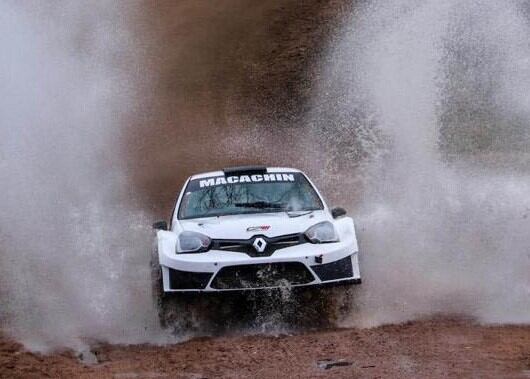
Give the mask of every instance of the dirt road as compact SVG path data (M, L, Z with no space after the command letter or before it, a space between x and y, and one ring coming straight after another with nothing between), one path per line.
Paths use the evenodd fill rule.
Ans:
M0 378L38 378L42 377L65 378L306 378L394 378L398 377L417 378L460 378L465 377L488 378L530 378L530 326L480 326L465 320L438 319L378 327L373 329L347 329L311 332L289 336L229 336L218 338L201 338L170 346L113 346L105 345L94 348L100 362L92 366L83 366L71 351L44 356L22 351L20 346L5 339L0 341Z

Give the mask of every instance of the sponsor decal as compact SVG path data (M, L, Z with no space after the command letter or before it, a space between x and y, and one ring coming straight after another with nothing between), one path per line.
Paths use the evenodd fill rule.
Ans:
M199 180L199 187L203 188L221 185L241 183L248 183L271 182L295 182L295 174L289 173L269 173L267 174L241 175L240 176L216 177L208 178Z
M269 225L263 225L261 226L253 226L246 228L247 232L258 231L266 231L270 229L272 227Z

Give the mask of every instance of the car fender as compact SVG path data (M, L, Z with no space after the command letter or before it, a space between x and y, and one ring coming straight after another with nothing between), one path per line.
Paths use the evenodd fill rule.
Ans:
M340 241L351 243L353 248L353 252L358 252L358 245L355 230L354 220L350 217L343 217L333 221L336 229L339 236Z
M158 255L159 263L163 265L164 257L165 255L169 255L174 254L176 250L177 234L170 231L158 230L156 239L157 241L157 246L159 254Z

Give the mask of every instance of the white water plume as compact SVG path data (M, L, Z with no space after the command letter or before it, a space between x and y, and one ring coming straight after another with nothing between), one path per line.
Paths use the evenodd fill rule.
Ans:
M79 3L4 2L0 6L0 70L1 80L0 179L3 190L0 218L0 279L2 331L16 338L30 348L40 350L58 346L80 347L88 340L111 340L115 342L145 341L151 330L156 330L156 315L150 302L149 269L150 233L143 212L134 207L122 162L123 147L120 143L125 116L135 105L135 88L130 82L136 59L127 24L127 8L107 2L92 3L89 7Z
M373 1L353 17L340 42L333 50L334 65L328 70L326 89L340 88L344 95L339 112L347 112L355 108L367 109L376 126L389 141L384 152L370 161L367 169L350 175L362 175L365 186L361 193L353 194L358 205L357 224L360 234L364 282L358 298L360 313L353 313L345 324L369 325L406 320L438 313L467 315L485 322L530 322L530 172L520 163L530 151L529 139L530 109L525 99L530 91L530 72L524 62L530 61L528 16L521 11L521 3L471 0L467 1ZM493 157L505 160L501 168L481 160ZM459 154L450 161L448 153L455 151Z

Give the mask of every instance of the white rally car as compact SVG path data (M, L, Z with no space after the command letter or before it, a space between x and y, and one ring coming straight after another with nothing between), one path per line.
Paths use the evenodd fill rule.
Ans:
M361 282L358 257L358 246L353 221L342 208L329 209L318 191L303 172L289 168L272 168L250 166L234 168L194 175L187 180L178 198L169 227L164 220L152 225L157 230L156 243L161 274L163 293L199 291L207 292L306 286L325 284L357 284Z

